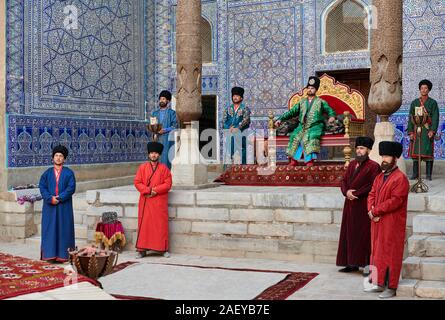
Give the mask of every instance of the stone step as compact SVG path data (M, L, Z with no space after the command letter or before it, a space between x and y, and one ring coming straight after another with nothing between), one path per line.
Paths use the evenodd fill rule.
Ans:
M121 186L132 185L134 180L134 175L130 176L126 176L115 178L101 179L97 180L81 181L76 183L76 193L83 193L89 190L100 189L112 188L117 186Z
M434 281L445 281L445 257L409 257L404 260L402 270L402 277L405 279L414 279Z
M33 247L40 247L41 243L41 236L37 235L30 237L25 239L25 244L26 244ZM78 247L86 246L88 243L89 242L85 239L76 239L75 242Z
M445 235L445 216L441 215L422 214L414 217L413 220L413 232L419 234L434 234Z
M74 226L75 230L75 238L81 240L86 240L88 237L88 226L79 224L75 224ZM38 231L36 236L41 236L41 224L37 225Z
M445 257L445 236L438 236L416 235L412 235L408 240L408 248L410 256L422 257L426 256L427 257Z
M87 202L86 201L86 192L84 193L77 193L73 195L73 209L75 212L78 211L83 211L87 210L88 206L89 206Z
M428 281L413 279L404 279L399 282L399 286L397 290L397 297L415 297L429 299L445 299L445 281Z

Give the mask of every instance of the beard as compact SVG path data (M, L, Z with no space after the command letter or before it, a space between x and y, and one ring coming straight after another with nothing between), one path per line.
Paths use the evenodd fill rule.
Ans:
M167 105L167 103L163 102L159 102L159 106L162 108L166 107Z
M357 162L361 163L368 159L369 158L368 154L364 154L366 155L356 155L355 159L356 159Z
M384 172L386 172L392 169L395 163L393 160L391 163L389 163L385 161L383 161L380 166L381 170Z
M159 161L159 157L155 158L150 158L150 161L153 162L158 162Z

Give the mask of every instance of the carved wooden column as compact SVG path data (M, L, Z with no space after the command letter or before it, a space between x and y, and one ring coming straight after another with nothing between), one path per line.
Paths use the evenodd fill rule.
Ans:
M368 102L369 108L380 117L380 122L376 124L374 133L375 137L375 144L370 156L374 160L380 163L381 159L378 152L378 144L382 141L394 141L394 125L387 118L399 109L402 103L402 64L403 42L403 30L402 26L403 12L403 1L373 0L373 19L377 20L375 24L376 28L371 30L371 68L370 77L371 87ZM402 157L398 162L399 168L405 172L405 165Z
M202 113L201 98L202 51L201 36L201 1L191 0L178 0L177 7L177 19L176 23L177 33L176 47L177 65L177 101L176 112L181 122L186 125L193 121L198 121Z
M172 163L173 167L172 172L174 186L201 186L207 184L207 167L204 162L199 150L199 128L198 121L202 113L201 96L202 53L201 32L201 1L191 0L177 0L176 28L177 85L177 97L176 112L181 123L180 138L180 143L178 143L176 150L175 158Z

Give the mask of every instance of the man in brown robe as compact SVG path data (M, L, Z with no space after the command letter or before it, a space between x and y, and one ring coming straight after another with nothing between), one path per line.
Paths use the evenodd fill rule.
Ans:
M356 158L350 164L343 177L341 190L345 198L341 228L336 265L339 266L345 266L339 272L353 272L358 271L360 267L364 268L369 265L369 259L371 250L370 225L370 220L368 216L367 203L368 194L371 190L375 177L381 172L379 164L369 158L369 154L373 146L374 142L370 137L358 137L355 144ZM365 275L368 272L364 271Z

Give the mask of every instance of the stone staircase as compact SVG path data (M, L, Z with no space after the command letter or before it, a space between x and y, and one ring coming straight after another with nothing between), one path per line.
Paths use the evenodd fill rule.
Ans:
M441 213L439 214L425 214L417 215L413 220L413 234L408 240L408 256L403 263L401 287L403 296L426 298L445 299L445 214Z

